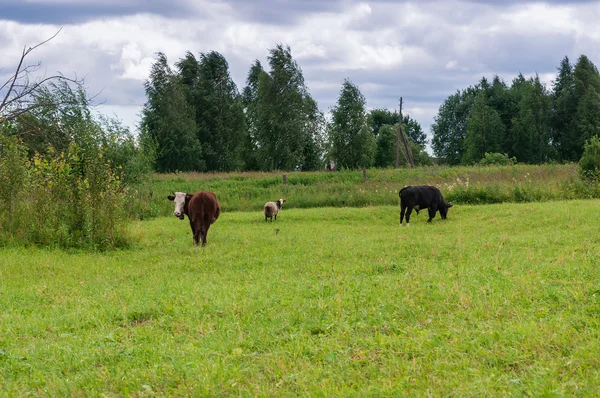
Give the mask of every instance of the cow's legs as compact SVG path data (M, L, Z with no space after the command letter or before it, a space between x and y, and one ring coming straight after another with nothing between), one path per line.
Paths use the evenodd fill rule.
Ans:
M277 218L277 214L275 214L274 216L275 222Z
M201 229L199 224L200 224L196 219L196 222L190 222L192 228L194 244L197 245L199 244L200 240Z
M409 206L406 213L406 222L407 224L405 225L409 226L409 222L410 216L412 212L412 208L413 207Z
M402 226L403 221L406 209L406 205L405 204L401 202L400 220L400 225Z
M201 232L202 246L206 246L207 240L207 238L208 226L206 227L201 227Z
M433 205L431 206L430 206L428 210L429 210L429 218L427 222L430 223L435 216L437 211L437 206Z
M190 218L190 228L191 226L193 240L195 244L198 244L197 237L197 230L194 225L194 223Z

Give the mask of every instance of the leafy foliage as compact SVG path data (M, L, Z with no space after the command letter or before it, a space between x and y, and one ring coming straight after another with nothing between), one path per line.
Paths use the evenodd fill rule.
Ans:
M293 58L289 46L278 45L270 50L268 59L270 68L269 72L264 71L260 63L256 61L249 73L246 87L243 94L249 129L249 137L246 154L253 150L257 153L250 163L256 162L260 170L313 170L321 167L323 155L323 138L325 121L315 102L308 92L301 69Z
M456 165L461 164L465 153L464 142L467 135L467 129L471 108L475 101L477 90L473 88L467 88L448 97L441 106L437 115L434 119L431 129L433 134L432 143L432 147L436 156L449 165Z
M497 152L501 150L503 138L505 133L505 128L499 113L494 109L486 104L485 96L481 92L476 99L468 122L467 135L465 139L465 152L463 158L463 162L470 164L475 163L484 157L486 152Z
M32 108L0 126L0 191L0 243L36 244L50 246L102 249L124 246L129 242L124 227L128 185L140 183L150 170L151 161L142 150L132 135L117 120L94 117L86 94L81 86L70 87L66 82L54 82L40 87L31 97L45 105Z
M202 156L206 170L217 171L227 171L240 170L244 164L241 157L243 138L246 130L242 101L235 84L229 74L228 63L222 55L213 51L201 54L198 62L190 52L176 64L178 68L181 81L184 86L188 102L195 110L197 133L197 138L202 148Z
M553 158L553 149L551 145L550 125L552 113L551 98L544 85L540 81L537 73L534 79L524 80L518 84L513 84L513 91L518 91L519 100L518 103L518 117L514 118L510 132L511 152L519 162L534 163L541 163L546 162Z
M149 147L153 147L155 155L155 170L163 172L180 170L183 171L205 171L206 165L202 155L201 145L197 138L197 131L194 108L189 105L183 83L173 72L169 66L165 55L159 52L157 61L152 66L149 78L145 85L146 92L148 99L142 112L141 133L142 141Z
M335 160L338 167L348 168L352 169L362 167L368 167L373 165L376 146L375 138L368 128L367 123L366 108L365 110L366 101L358 87L346 79L343 84L337 103L332 109L332 121L329 135L332 147L332 155Z
M567 57L562 60L551 92L546 88L537 75L528 79L519 74L510 87L495 75L491 83L484 77L474 86L469 87L450 96L443 103L432 127L433 137L432 146L436 155L444 162L452 165L477 162L485 151L505 153L516 158L519 162L532 163L576 161L581 157L585 141L600 132L600 76L596 66L583 54L573 67Z
M23 142L14 136L2 135L0 143L3 149L0 155L0 171L13 170L0 181L0 244L33 244L71 248L104 249L125 246L129 242L124 227L125 216L124 211L127 198L117 171L108 157L105 149L92 145L81 147L73 142L66 152L57 153L50 149L47 155L36 154L30 159L26 158L28 150Z
M376 167L384 168L393 166L395 164L396 154L396 143L398 135L398 124L396 123L395 125L385 124L380 127L376 139L376 149L374 165Z
M392 111L384 108L377 108L372 110L368 113L367 120L369 126L376 139L376 147L374 165L376 167L390 167L395 165L396 149L396 143L398 131L398 125L399 115L396 110ZM403 131L407 135L416 165L424 165L431 164L431 160L425 149L427 141L426 136L419 123L408 115L403 115ZM400 153L402 164L407 164L405 151L401 148Z
M583 155L578 164L579 175L583 180L599 182L600 178L600 137L595 136L586 142Z
M483 158L479 162L479 164L484 166L493 165L513 165L517 163L516 158L510 157L506 154L498 153L488 153L486 152Z

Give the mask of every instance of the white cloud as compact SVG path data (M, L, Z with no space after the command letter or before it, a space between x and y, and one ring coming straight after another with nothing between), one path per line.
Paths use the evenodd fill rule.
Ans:
M458 62L457 60L450 60L452 61L448 61L445 66L445 69L456 69Z
M559 62L567 54L574 62L581 52L597 64L600 60L600 5L596 2L585 4L570 3L518 2L503 6L456 0L429 2L359 2L351 0L333 3L289 2L275 6L270 2L261 2L233 4L232 0L195 2L186 0L175 2L178 6L190 11L183 19L146 12L127 16L102 17L75 24L67 24L56 38L36 51L32 61L43 60L45 70L84 75L92 93L101 91L109 109L132 125L144 100L143 84L158 51L164 52L172 64L190 50L193 54L215 50L221 52L229 62L233 77L239 88L243 87L248 69L256 58L265 64L269 49L280 43L289 44L293 55L303 69L308 87L324 111L336 101L343 78L349 77L365 94L368 104L396 108L399 95L404 97L408 112L428 130L441 103L447 95L478 81L484 75L500 74L509 83L520 71L527 76L537 72L546 84L552 81ZM3 50L0 66L3 73L14 68L23 46L39 43L56 32L60 26L51 24L31 24L0 20L0 40ZM303 7L296 18L283 21L274 17L285 14L284 7L293 3L296 8ZM74 0L37 0L49 4L85 4ZM142 3L132 0L110 0L109 5L134 5ZM249 15L240 15L240 9L254 11Z

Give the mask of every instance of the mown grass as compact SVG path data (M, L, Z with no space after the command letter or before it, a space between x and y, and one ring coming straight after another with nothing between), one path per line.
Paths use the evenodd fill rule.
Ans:
M172 204L164 198L173 191L196 192L203 189L215 192L224 211L253 211L261 209L265 202L285 198L287 208L392 206L398 204L398 190L405 185L429 184L439 186L447 201L459 204L485 204L515 202L526 202L590 198L600 198L600 186L579 181L576 164L556 165L541 165L490 166L484 167L418 167L414 169L367 169L367 180L363 182L362 171L323 172L271 173L204 173L155 174L144 183L131 188L135 199L130 213L140 218L172 214ZM283 182L283 174L287 175L287 186Z
M103 253L68 252L34 248L6 248L0 250L0 395L213 396L314 396L415 395L446 396L567 395L596 396L600 382L600 239L597 233L600 220L600 200L452 207L445 222L437 218L429 225L424 215L414 216L410 227L398 227L398 207L284 209L276 223L264 223L261 212L225 212L209 232L207 248L193 247L188 223L169 217L134 223L131 233L138 238L136 249Z

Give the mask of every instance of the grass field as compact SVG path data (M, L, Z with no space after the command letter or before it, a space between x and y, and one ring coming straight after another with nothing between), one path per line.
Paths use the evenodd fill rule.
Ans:
M287 198L286 208L393 206L398 203L398 190L406 185L435 185L441 190L448 202L459 204L483 204L537 202L571 199L600 198L600 184L590 184L580 181L576 164L520 165L498 166L447 167L441 166L392 169L370 169L366 171L367 179L363 182L361 170L348 170L334 173L320 172L295 172L195 173L153 174L144 182L131 187L134 204L130 213L141 219L172 214L172 204L164 199L173 191L196 192L202 189L215 192L224 211L250 211L261 208L266 201ZM283 182L283 174L287 175L287 186Z
M132 224L132 232L136 240L134 249L101 253L68 252L36 248L0 248L0 395L83 396L221 395L250 396L387 396L392 395L491 396L597 396L600 382L600 200L553 202L452 207L445 222L438 217L426 225L427 214L414 215L410 227L398 227L398 207L284 209L275 223L265 223L260 212L225 212L209 232L207 248L193 247L188 223L167 216Z

